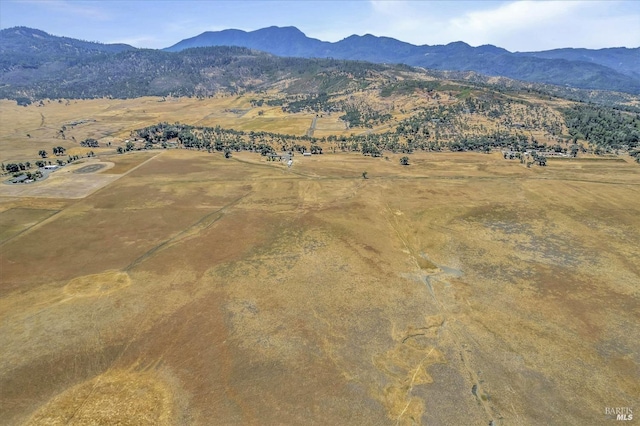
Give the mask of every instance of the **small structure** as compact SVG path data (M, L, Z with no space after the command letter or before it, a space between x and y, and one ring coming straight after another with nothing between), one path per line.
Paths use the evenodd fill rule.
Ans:
M291 160L290 158L287 163L287 166L290 168L292 166L293 162L292 158Z
M51 165L46 165L45 164L44 169L52 170L54 170L60 167L57 165L49 164Z
M303 156L307 157L308 156L312 156L312 153L310 152L305 152L304 151Z

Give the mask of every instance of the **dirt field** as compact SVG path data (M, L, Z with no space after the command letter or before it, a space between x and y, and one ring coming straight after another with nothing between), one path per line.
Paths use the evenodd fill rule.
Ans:
M84 161L62 167L49 174L48 178L29 184L0 184L0 197L32 197L55 198L83 198L119 178L121 174L108 173L114 169L114 163L93 159L88 161ZM140 155L136 153L122 157L123 163L138 164L152 156L147 153ZM92 173L85 173L81 171L90 167L100 167ZM119 169L125 167L119 165Z
M224 424L475 425L606 424L605 406L639 408L640 336L640 168L633 163L609 161L550 162L548 167L527 168L498 154L414 154L408 167L399 166L399 155L376 159L350 153L295 158L291 168L246 152L232 156L170 149L157 156L123 155L100 159L115 166L88 174L67 173L73 180L111 176L96 190L77 190L68 185L56 186L55 198L33 193L30 198L0 194L0 390L2 424Z

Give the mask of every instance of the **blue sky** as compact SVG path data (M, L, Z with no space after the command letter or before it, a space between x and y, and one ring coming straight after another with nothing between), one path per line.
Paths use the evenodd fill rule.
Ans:
M606 47L640 47L640 1L578 1L381 1L375 0L345 1L247 1L162 1L0 0L0 27L26 26L40 29L52 34L106 43L123 42L137 47L162 48L203 32L231 28L253 30L269 26L296 26L308 36L328 41L337 41L352 34L371 34L390 37L416 44L444 44L455 41L464 41L474 46L492 44L514 51L528 51L567 47L601 48Z

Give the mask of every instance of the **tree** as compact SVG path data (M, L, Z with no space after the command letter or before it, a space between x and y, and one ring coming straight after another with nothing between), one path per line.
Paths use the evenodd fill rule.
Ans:
M577 157L578 151L579 153L579 148L577 144L572 144L570 152L572 157Z
M87 147L98 147L99 145L98 141L97 140L92 138L88 138L80 142L80 146Z
M230 150L225 150L224 154L225 158L231 158L232 155Z
M400 164L404 166L409 165L409 157L405 156L403 156L400 160Z
M536 161L538 162L539 166L546 166L547 158L543 156L538 156Z
M47 156L47 152L44 150L40 150L38 154L42 157L40 158L46 158Z
M7 172L11 173L15 173L20 171L20 168L18 164L12 163L8 163L5 167Z
M367 171L364 171L362 174L363 179L368 179L367 175Z

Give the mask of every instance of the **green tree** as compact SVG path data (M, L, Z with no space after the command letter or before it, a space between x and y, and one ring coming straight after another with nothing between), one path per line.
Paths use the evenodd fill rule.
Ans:
M400 164L404 166L409 165L409 157L405 156L404 155L401 159L400 157Z
M48 154L47 153L45 150L40 150L38 153L39 156L41 156L41 158L46 158Z
M7 172L11 173L15 173L20 171L20 168L18 164L12 163L8 163L5 167Z

